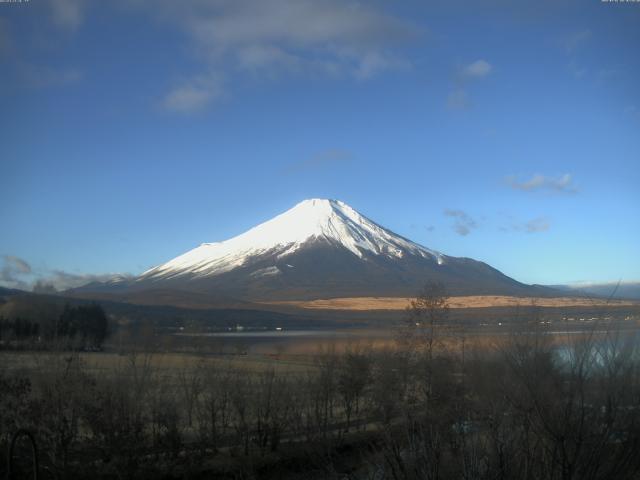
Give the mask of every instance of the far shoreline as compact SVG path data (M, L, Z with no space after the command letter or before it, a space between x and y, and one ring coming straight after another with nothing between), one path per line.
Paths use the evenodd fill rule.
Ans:
M454 309L507 307L599 307L640 306L640 300L630 300L575 297L566 296L562 297L522 297L499 295L474 295L470 296L449 296L449 308ZM404 310L412 299L407 297L346 297L310 300L291 300L262 302L258 304L276 306L276 305L289 306L310 310L350 310L355 311L388 310L397 311Z

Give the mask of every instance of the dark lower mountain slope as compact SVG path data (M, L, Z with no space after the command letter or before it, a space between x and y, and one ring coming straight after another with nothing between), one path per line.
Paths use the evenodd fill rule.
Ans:
M414 296L426 281L442 281L450 295L503 295L526 296L554 296L559 293L551 288L523 284L503 274L487 264L467 258L446 257L440 262L434 258L408 254L400 258L364 254L361 258L350 251L329 241L309 242L292 254L280 258L277 251L253 257L245 264L230 271L211 276L201 277L186 275L178 275L168 278L143 278L113 286L109 289L114 295L119 291L122 300L151 296L161 291L166 304L197 306L198 298L207 303L218 300L223 304L229 304L231 298L257 301L365 296ZM77 291L88 294L94 290L88 286ZM106 293L104 286L94 292ZM234 306L240 306L238 300Z
M184 301L184 297L201 295L227 303L229 298L245 301L292 300L363 296L414 296L426 281L442 282L451 295L488 295L553 296L559 293L544 287L526 285L508 277L487 264L468 258L451 257L413 242L377 224L344 203L334 200L312 199L301 202L286 212L239 235L223 242L205 243L133 279L117 278L103 284L91 284L79 289L75 293L117 294L140 297L144 291L148 297L154 292L164 292L165 300L177 305Z

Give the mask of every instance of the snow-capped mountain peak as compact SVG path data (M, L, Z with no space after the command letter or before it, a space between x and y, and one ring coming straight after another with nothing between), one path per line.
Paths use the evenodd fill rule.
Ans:
M278 260L290 255L309 243L320 241L343 247L361 259L365 255L382 255L393 258L401 258L406 255L413 255L425 258L431 258L441 265L444 261L444 256L438 252L428 249L391 232L365 217L348 205L338 200L318 199L309 199L299 203L289 210L237 236L225 241L214 243L204 243L198 247L142 274L137 280L170 278L187 275L198 277L208 277L227 272L244 265L253 258L266 254L275 255Z

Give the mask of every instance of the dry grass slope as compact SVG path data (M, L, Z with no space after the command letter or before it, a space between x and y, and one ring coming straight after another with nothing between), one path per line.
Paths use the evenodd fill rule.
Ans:
M591 307L598 306L640 306L640 301L624 300L612 300L571 297L540 298L505 296L458 296L449 298L450 308L460 309L469 308L514 307L535 305L541 307L574 307L587 306ZM306 309L323 310L352 310L357 311L380 310L403 310L408 304L411 299L402 297L351 297L349 298L337 298L302 301L291 301L271 302L265 303L271 305L288 305Z

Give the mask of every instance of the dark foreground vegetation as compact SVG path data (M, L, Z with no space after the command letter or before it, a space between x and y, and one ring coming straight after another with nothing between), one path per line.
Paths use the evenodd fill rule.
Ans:
M0 316L0 348L16 348L47 349L53 347L71 349L100 349L108 333L108 319L102 307L96 304L72 306L65 304L60 314L53 313L33 319L16 315L13 319Z
M26 432L36 441L40 478L179 478L494 479L640 479L640 361L635 340L601 324L579 335L569 335L561 341L527 327L487 346L466 337L462 331L447 327L446 298L433 289L412 304L405 325L399 329L395 348L372 350L355 347L344 352L319 351L307 367L292 369L276 363L261 369L249 369L234 361L198 362L168 370L154 367L153 354L137 351L126 353L118 364L90 369L76 350L33 353L37 368L0 363L0 450L6 453L16 432ZM31 478L34 456L26 435L17 438L11 461L14 478ZM0 476L6 475L10 461L1 456Z

